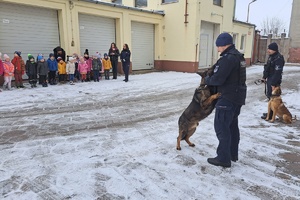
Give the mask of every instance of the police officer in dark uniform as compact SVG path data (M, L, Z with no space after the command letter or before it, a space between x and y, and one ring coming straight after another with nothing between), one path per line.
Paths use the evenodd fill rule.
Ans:
M227 33L222 33L217 38L216 45L221 57L213 67L214 71L212 75L205 78L205 83L209 86L214 86L217 92L221 93L221 95L217 101L215 108L216 107L214 123L214 127L219 143L217 150L217 157L207 159L208 163L216 166L231 167L231 161L237 162L238 158L238 150L240 135L238 124L238 118L242 106L245 102L247 90L246 81L246 65L244 57L235 47L232 36Z
M278 51L278 46L276 43L272 43L268 45L268 49L267 52L269 55L267 62L264 66L263 76L262 81L266 83L266 95L269 100L272 94L272 90L277 86L280 86L282 81L282 75L283 69L285 62L284 58ZM262 119L266 119L267 113L263 113ZM270 114L270 118L272 118L273 113L272 110Z

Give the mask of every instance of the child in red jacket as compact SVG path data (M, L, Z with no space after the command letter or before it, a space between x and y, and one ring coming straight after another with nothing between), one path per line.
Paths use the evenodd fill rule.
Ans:
M24 88L23 83L22 75L24 75L25 71L25 64L21 56L21 52L19 51L15 51L14 53L14 57L11 62L14 65L15 69L14 68L15 83L17 88Z

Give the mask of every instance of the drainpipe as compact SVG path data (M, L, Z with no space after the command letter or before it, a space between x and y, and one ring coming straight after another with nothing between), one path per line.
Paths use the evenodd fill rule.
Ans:
M185 19L184 23L187 24L188 23L187 18L189 14L187 13L188 1L189 0L186 0L185 11L185 15L184 13Z

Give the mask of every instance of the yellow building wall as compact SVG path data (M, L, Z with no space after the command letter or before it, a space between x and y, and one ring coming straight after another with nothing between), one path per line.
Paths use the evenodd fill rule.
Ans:
M179 0L179 2L162 4L160 0L152 0L148 2L148 7L145 9L154 10L164 10L165 12L163 31L163 37L164 53L162 59L166 60L183 61L197 61L198 63L199 56L197 52L199 52L201 27L201 22L203 21L211 23L219 27L214 35L214 40L221 32L228 32L231 34L238 33L238 41L240 41L242 35L246 35L245 50L241 53L245 53L245 57L250 59L251 57L254 32L254 26L237 23L233 23L235 4L235 0L227 0L222 2L222 6L213 5L213 0ZM216 61L219 56L215 47L214 50L214 61ZM187 3L187 19L188 23L184 23L185 17L186 1ZM124 0L122 1L126 2L129 0Z
M131 22L134 21L148 23L155 25L155 59L160 59L163 48L160 44L162 41L162 32L163 16L159 14L154 14L146 12L141 11L110 6L99 4L82 1L74 0L73 1L65 0L2 0L2 2L7 3L15 3L17 4L37 7L43 7L45 8L58 10L58 21L59 25L60 39L61 47L64 48L67 54L71 54L75 52L80 52L80 46L79 25L78 14L80 13L111 18L114 18L116 21L116 42L117 46L123 46L124 43L127 43L130 47L132 43L131 34Z
M148 0L148 6L143 8L151 11L164 10L165 16L158 14L154 14L136 9L127 9L99 4L76 0L71 1L67 0L3 0L0 2L14 3L32 6L36 6L58 10L58 14L60 37L61 46L65 49L67 54L71 54L74 52L80 52L80 43L79 30L78 13L82 13L99 16L113 18L116 20L116 43L119 47L126 43L132 47L131 28L131 22L134 21L155 24L155 61L171 61L178 62L178 69L182 65L188 63L189 71L194 71L198 69L199 53L201 26L201 22L204 21L217 25L219 27L214 35L214 40L219 33L226 32L237 33L239 37L238 42L243 34L246 35L245 57L251 58L254 28L245 24L233 23L234 9L235 0L226 0L223 6L217 6L213 5L212 0L180 0L175 3L170 3L162 4L160 0ZM135 0L123 0L122 5L133 7ZM213 47L214 55L214 61L218 60L218 54ZM104 2L111 2L111 0L101 0Z

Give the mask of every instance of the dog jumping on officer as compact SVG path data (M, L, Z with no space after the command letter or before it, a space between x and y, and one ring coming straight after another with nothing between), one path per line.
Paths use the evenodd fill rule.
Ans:
M195 145L194 143L190 142L189 138L193 135L196 130L196 129L199 124L199 122L211 114L215 106L217 98L222 94L219 93L213 94L212 88L211 88L206 85L205 84L205 79L204 81L205 76L210 72L208 71L204 71L206 72L198 72L197 74L201 76L201 81L200 85L195 91L191 102L187 108L184 111L180 117L178 121L179 130L179 134L177 138L177 145L176 149L181 151L181 147L180 144L181 140L185 140L188 144L189 146L194 147Z

